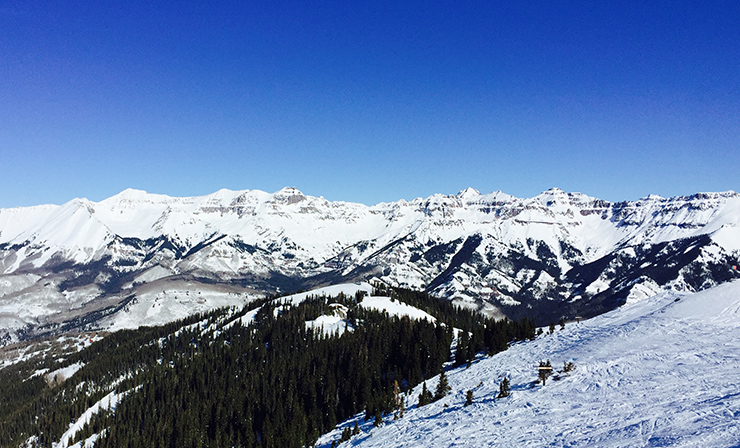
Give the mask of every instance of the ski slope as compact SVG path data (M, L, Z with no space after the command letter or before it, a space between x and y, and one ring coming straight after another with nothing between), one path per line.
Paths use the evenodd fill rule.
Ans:
M394 421L391 415L381 427L373 429L370 421L361 425L362 433L339 446L380 447L660 447L740 447L740 280L694 294L665 293L618 309L587 321L566 324L565 329L540 336L536 341L518 344L493 357L480 359L468 368L462 367L448 372L452 393L441 400L417 409L419 386L409 395L406 416ZM575 370L566 374L554 373L545 386L535 385L538 361L548 359L557 371L569 360L576 364ZM317 446L328 447L353 420L340 425L337 430L322 437ZM503 375L511 380L512 394L507 398L496 398ZM469 388L474 394L474 404L464 407L466 392ZM431 391L437 386L435 378L426 383Z

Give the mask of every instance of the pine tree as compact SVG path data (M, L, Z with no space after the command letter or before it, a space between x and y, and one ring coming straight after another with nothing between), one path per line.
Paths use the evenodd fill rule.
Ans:
M431 393L427 388L426 383L424 380L422 391L419 396L419 402L418 407L424 406L432 402L432 397Z
M510 395L510 386L509 381L507 377L504 377L501 383L500 384L500 388L498 396L498 398L502 398L506 397Z
M440 378L435 393L434 397L434 401L441 399L445 396L451 391L451 387L449 385L447 377L445 373L444 369L442 369L440 374Z
M374 419L373 426L378 427L384 423L380 409L377 409L375 413L375 417Z
M457 342L457 346L455 354L455 359L454 366L460 366L464 364L469 362L470 339L467 331L462 331L459 337Z
M474 395L472 390L468 390L466 394L466 399L465 406L468 406L472 404L473 402Z

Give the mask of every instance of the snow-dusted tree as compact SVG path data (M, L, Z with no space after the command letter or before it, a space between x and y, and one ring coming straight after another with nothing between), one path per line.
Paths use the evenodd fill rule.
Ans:
M451 391L451 387L449 385L447 377L445 373L444 369L442 369L440 375L439 382L435 391L434 399L435 401L440 399L447 395Z
M575 365L572 361L570 362L564 362L563 371L564 372L566 373L571 371L575 369Z

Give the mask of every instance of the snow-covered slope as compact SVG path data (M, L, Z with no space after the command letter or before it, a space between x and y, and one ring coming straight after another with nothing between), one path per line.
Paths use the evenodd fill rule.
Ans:
M470 188L459 193L369 206L306 196L293 187L274 192L221 190L205 197L175 198L131 189L97 203L78 198L66 204L0 210L0 324L6 341L37 333L41 325L48 329L97 325L102 319L135 309L152 324L183 316L188 306L160 300L172 282L187 282L192 289L227 293L239 306L246 297L377 278L391 285L420 288L494 316L518 317L533 314L541 321L596 315L624 303L648 297L664 289L695 291L732 279L740 256L740 195L734 192L708 193L667 199L652 196L633 202L610 203L581 194L552 189L533 198L519 199L500 192L482 194ZM200 304L193 312L225 304L215 298ZM136 326L138 318L131 314L121 326Z
M565 325L565 329L538 337L536 341L518 344L490 358L481 359L468 368L463 367L447 372L452 393L441 400L420 408L416 407L420 386L409 395L406 415L397 421L388 416L383 426L373 429L370 421L363 425L364 432L339 446L380 447L510 447L533 446L574 447L740 447L740 369L740 281L735 281L697 293L663 293L638 303L630 304L590 320ZM575 363L575 370L567 373L555 373L544 386L536 384L538 362L549 359L558 371L566 361ZM342 428L355 421L340 424L337 430L322 437L317 446L326 447L339 438ZM503 377L510 378L512 393L508 398L496 398ZM467 390L473 390L473 404L465 406ZM436 385L436 378L426 383L433 389Z

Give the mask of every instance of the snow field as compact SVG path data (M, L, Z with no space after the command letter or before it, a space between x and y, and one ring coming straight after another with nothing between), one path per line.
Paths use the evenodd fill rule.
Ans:
M353 331L353 326L345 319L337 315L330 316L326 315L323 315L314 320L306 322L306 327L309 328L319 329L326 335L336 334L341 336L346 331Z
M365 423L362 435L353 437L345 446L380 447L510 447L533 446L568 447L641 447L664 446L689 447L724 447L740 445L740 338L740 282L736 281L696 294L667 293L636 303L540 337L536 341L516 344L504 352L475 362L471 367L449 370L448 377L453 393L441 400L421 408L415 407L421 387L412 391L406 417L396 421L389 417L381 428L373 429ZM533 385L537 377L537 362L550 359L556 371L567 361L573 361L577 369L567 374L554 373L545 386ZM509 398L495 399L503 375L511 380L512 394ZM317 446L326 447L339 438L341 428L322 437ZM475 400L471 406L464 406L467 389L473 390ZM436 387L437 377L426 382L430 391Z
M133 329L143 326L150 326L161 325L199 313L203 313L220 308L227 308L235 306L240 308L253 299L252 295L219 288L218 286L208 289L201 285L191 285L176 282L167 285L162 289L151 288L140 293L136 297L124 310L102 320L100 325L111 331L123 329Z
M55 370L46 374L45 377L48 383L57 382L61 383L72 376L84 366L83 362L78 362L69 366Z
M388 297L382 296L366 296L359 305L365 308L378 311L386 311L391 316L407 316L412 319L419 320L426 319L431 322L436 322L435 318L424 311Z

